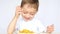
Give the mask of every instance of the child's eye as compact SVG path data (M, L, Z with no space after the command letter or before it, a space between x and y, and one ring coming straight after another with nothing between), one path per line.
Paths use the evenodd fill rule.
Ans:
M27 12L24 12L24 14L27 14Z
M33 15L35 14L30 14Z

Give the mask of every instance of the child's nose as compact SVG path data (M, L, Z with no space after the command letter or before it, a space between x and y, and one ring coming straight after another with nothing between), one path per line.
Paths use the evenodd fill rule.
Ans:
M30 15L28 14L25 16L30 17Z

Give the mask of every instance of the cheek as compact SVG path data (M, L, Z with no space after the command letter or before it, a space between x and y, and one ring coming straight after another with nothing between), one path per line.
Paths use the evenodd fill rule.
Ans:
M31 20L34 16L32 15L30 15Z

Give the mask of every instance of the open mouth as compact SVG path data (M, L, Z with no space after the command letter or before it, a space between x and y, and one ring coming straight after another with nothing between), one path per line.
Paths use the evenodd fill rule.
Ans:
M26 20L30 20L30 18L25 18Z

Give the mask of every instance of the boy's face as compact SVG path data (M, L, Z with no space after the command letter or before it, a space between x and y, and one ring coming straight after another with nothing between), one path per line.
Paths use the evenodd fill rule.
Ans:
M29 4L25 4L22 8L23 12L22 10L22 16L25 21L27 21L32 20L37 11L37 10L30 5Z

